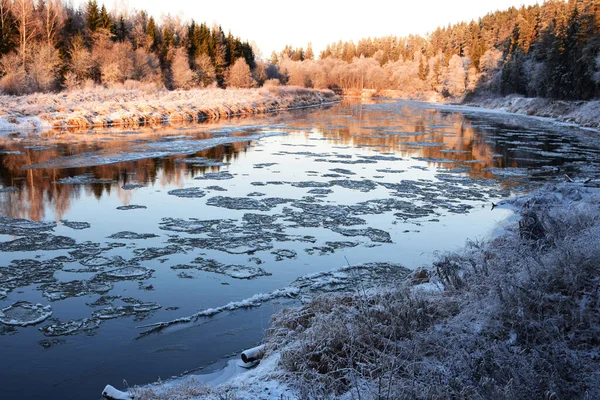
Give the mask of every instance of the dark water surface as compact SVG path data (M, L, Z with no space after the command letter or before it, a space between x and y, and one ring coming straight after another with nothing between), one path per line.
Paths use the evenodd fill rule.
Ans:
M82 132L0 133L0 306L1 398L97 398L106 383L121 387L124 378L131 386L171 377L202 367L260 341L273 311L320 293L387 281L430 262L437 252L461 247L467 238L482 238L511 213L490 207L492 202L564 176L598 176L597 134L530 118L400 101L346 102L332 107L209 124ZM183 323L156 325L181 318Z

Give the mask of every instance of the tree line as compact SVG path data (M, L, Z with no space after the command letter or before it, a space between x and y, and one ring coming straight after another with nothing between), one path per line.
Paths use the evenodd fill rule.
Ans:
M197 24L194 20L183 22L177 17L167 16L158 22L145 11L123 12L108 12L104 4L100 5L94 0L90 0L80 9L58 0L0 0L0 90L10 94L78 88L96 85L113 86L143 84L172 89L185 89L193 87L226 86L232 70L237 71L245 78L256 65L254 53L251 45L230 33L226 35L218 24L210 27L205 23ZM235 84L255 83L247 79L238 79Z
M330 44L321 52L319 61L313 59L311 45L307 49L287 47L279 53L271 55L271 62L278 65L284 80L298 85L339 87L345 90L376 89L391 89L403 91L407 94L434 91L446 96L459 97L469 93L516 94L564 99L590 99L600 96L600 9L598 0L550 0L541 4L490 13L476 21L464 22L439 28L425 37L414 35L403 37L391 36Z
M158 22L144 11L124 12L108 12L105 6L91 0L78 10L60 0L0 0L0 90L10 94L80 88L94 85L134 87L144 84L171 89L217 86L246 87L285 84L307 87L339 89L347 91L392 89L409 96L432 93L455 98L473 94L487 93L497 95L518 94L563 99L589 99L600 97L600 8L598 0L547 0L543 4L492 12L477 20L440 27L426 36L366 38L355 43L351 41L330 44L316 58L310 42L306 48L286 47L266 61L256 59L253 48L249 43L224 32L219 25L210 26L169 16Z

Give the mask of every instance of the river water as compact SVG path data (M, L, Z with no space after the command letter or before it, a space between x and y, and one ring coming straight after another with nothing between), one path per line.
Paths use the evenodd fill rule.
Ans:
M262 338L271 314L284 306L300 304L316 294L372 286L404 277L407 271L430 263L438 252L460 248L468 238L482 238L511 214L508 210L490 207L501 199L568 176L597 176L599 168L596 134L527 117L403 101L347 101L334 106L207 124L63 132L3 132L0 137L0 332L2 398L98 398L104 385L139 385L193 371L257 343Z

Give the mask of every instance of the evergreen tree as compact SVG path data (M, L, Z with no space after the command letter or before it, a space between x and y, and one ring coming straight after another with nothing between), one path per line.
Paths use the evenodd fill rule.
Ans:
M89 0L87 4L86 23L87 27L90 32L94 32L102 26L101 16L98 7L96 0Z
M111 31L113 30L113 23L110 16L107 11L105 5L103 4L101 8L100 17L100 22L99 26L104 29Z

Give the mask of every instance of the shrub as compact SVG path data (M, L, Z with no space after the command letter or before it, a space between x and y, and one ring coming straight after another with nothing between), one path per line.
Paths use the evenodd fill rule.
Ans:
M10 53L3 56L0 60L0 73L2 74L2 78L0 78L0 90L5 93L11 95L16 95L23 94L27 91L26 78L26 74L22 64L21 58L15 53Z

